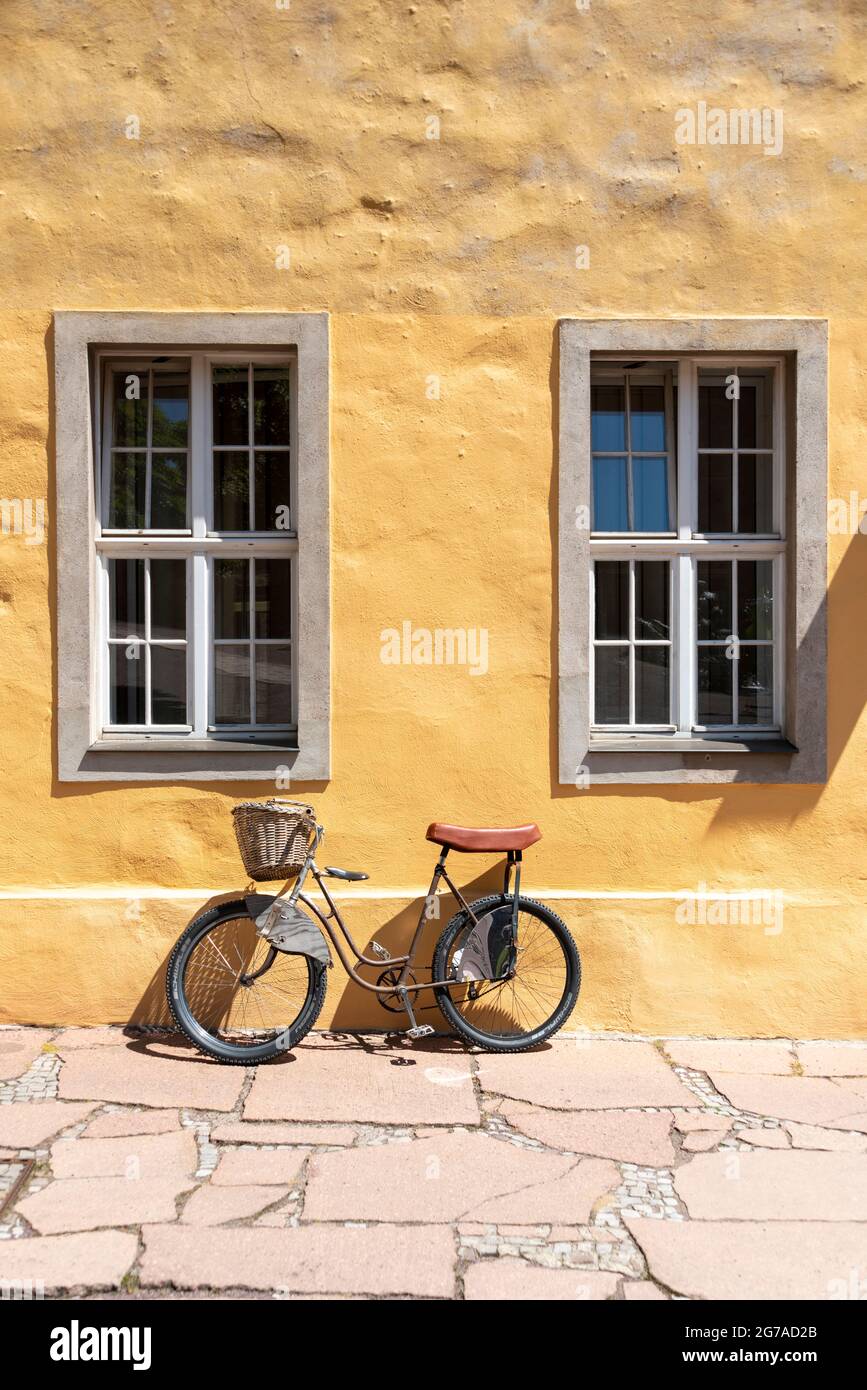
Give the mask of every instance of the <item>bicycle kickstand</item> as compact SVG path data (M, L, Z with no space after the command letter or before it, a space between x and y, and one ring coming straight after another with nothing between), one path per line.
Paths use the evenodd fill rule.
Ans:
M401 996L401 1001L410 1021L410 1026L406 1031L406 1036L414 1040L420 1039L433 1034L435 1030L431 1024L418 1024L408 997L408 992L406 988L399 988L397 992Z

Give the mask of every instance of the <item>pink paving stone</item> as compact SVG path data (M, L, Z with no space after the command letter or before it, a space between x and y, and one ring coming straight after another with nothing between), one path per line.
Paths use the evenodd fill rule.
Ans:
M677 1065L704 1072L714 1069L726 1072L753 1075L791 1075L794 1067L794 1050L788 1043L782 1041L754 1040L740 1041L718 1040L695 1040L675 1041L664 1042L666 1052Z
M788 1149L790 1145L789 1137L784 1129L762 1129L744 1129L737 1132L736 1137L746 1143L758 1148L779 1149Z
M54 1175L57 1179L119 1177L132 1181L147 1179L180 1179L194 1175L199 1163L196 1138L190 1129L171 1134L139 1135L116 1138L82 1138L57 1140L51 1150L51 1164Z
M867 1134L852 1134L841 1131L821 1128L817 1126L803 1125L792 1122L785 1122L785 1128L791 1137L793 1147L803 1149L825 1150L839 1152L853 1152L862 1153L867 1152Z
M716 1131L723 1133L730 1129L732 1124L732 1117L722 1115L708 1110L702 1113L694 1114L679 1112L674 1112L673 1122L676 1129L683 1134L687 1134L698 1131Z
M99 1100L165 1109L179 1107L230 1112L236 1105L244 1078L243 1069L221 1065L204 1058L194 1060L189 1050L178 1047L158 1053L128 1042L123 1046L74 1049L68 1056L60 1072L59 1092L62 1098Z
M279 1290L284 1293L318 1293L384 1295L412 1294L422 1297L452 1297L454 1293L454 1239L449 1228L396 1226L384 1224L365 1228L328 1225L282 1229L238 1228L149 1227L143 1233L145 1248L141 1263L143 1285Z
M99 1116L90 1123L84 1132L86 1138L107 1138L149 1134L160 1134L167 1133L181 1129L178 1111L137 1111L124 1110Z
M465 1299L469 1301L523 1301L604 1300L614 1296L619 1280L619 1275L593 1270L559 1269L538 1266L518 1258L503 1256L479 1261L469 1266L464 1277Z
M834 1080L815 1077L749 1076L714 1072L711 1078L714 1085L736 1108L766 1117L792 1120L803 1123L867 1132L867 1098L851 1088L852 1083L846 1079Z
M366 1039L364 1048L351 1046L340 1047L315 1041L299 1048L286 1063L258 1069L244 1109L244 1120L350 1121L386 1124L479 1124L479 1113L467 1056L419 1052L411 1057L405 1048Z
M599 1110L616 1108L690 1106L696 1099L679 1080L651 1043L578 1038L557 1040L546 1050L514 1055L486 1055L478 1059L479 1079L484 1091L552 1108L578 1110Z
M343 1126L313 1126L243 1121L238 1123L229 1123L217 1126L211 1133L212 1141L226 1143L289 1144L320 1145L348 1145L354 1142L356 1135L354 1129Z
M130 1041L137 1041L148 1035L138 1035L132 1032L127 1036L124 1025L111 1026L73 1027L62 1030L55 1039L55 1045L62 1056L72 1049L114 1045L127 1046Z
M97 1179L73 1179L59 1180L16 1203L16 1209L40 1234L92 1230L103 1227L137 1225L144 1223L174 1221L176 1213L176 1199L180 1192L191 1187L193 1182L154 1178L132 1181L118 1177Z
M253 1185L292 1185L298 1178L309 1149L285 1148L270 1150L244 1148L240 1150L230 1150L222 1154L211 1180L212 1184L221 1187Z
M683 1137L682 1150L689 1153L699 1153L709 1151L717 1147L724 1134L718 1130L692 1131Z
M867 1043L840 1043L806 1042L797 1044L796 1051L804 1073L813 1076L867 1076Z
M553 1222L585 1222L599 1199L620 1184L618 1169L606 1159L577 1159L526 1149L476 1133L444 1133L440 1137L316 1154L311 1156L304 1208L305 1220L377 1220L447 1222L459 1220L529 1224Z
M801 1151L769 1152L718 1153L699 1156L676 1171L673 1183L693 1219L712 1221L729 1219L767 1221L867 1221L867 1163L861 1155Z
M849 1271L864 1268L865 1228L857 1223L790 1222L703 1221L669 1222L625 1215L625 1224L643 1251L652 1275L667 1287L689 1298L715 1300L824 1300L834 1296L835 1281L844 1281Z
M669 1166L674 1160L675 1152L670 1138L671 1111L654 1114L619 1111L563 1111L543 1110L521 1102L502 1101L497 1110L514 1128L552 1148L655 1167Z
M34 1028L9 1029L0 1027L0 1080L14 1079L26 1072L41 1053L44 1045L51 1039L51 1030Z
M184 1208L181 1220L184 1225L215 1226L228 1222L255 1216L265 1208L288 1196L289 1188L273 1186L215 1187L211 1184L198 1188L192 1195Z
M73 1104L52 1100L38 1102L17 1102L7 1105L0 1106L0 1143L13 1148L36 1148L64 1129L83 1120L95 1107L90 1104Z
M623 1293L626 1301L669 1301L667 1295L656 1285L652 1281L640 1280L625 1280L623 1284Z
M77 1288L102 1289L115 1289L136 1258L137 1238L134 1234L118 1231L106 1231L93 1234L22 1238L0 1242L0 1279L12 1281L29 1280L43 1283L46 1291Z

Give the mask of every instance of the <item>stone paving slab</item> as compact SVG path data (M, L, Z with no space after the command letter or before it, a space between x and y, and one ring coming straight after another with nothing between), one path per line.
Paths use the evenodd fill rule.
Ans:
M804 1074L811 1076L867 1076L867 1043L847 1043L805 1042L797 1044L796 1053Z
M182 1106L202 1110L232 1111L237 1104L244 1078L243 1068L222 1065L199 1056L192 1049L179 1047L159 1051L122 1039L116 1045L93 1048L76 1048L67 1057L61 1070L59 1094L61 1098L111 1101L163 1109Z
M686 1298L716 1300L823 1300L842 1297L851 1271L864 1269L866 1227L857 1223L786 1222L712 1221L665 1222L625 1216L625 1223L644 1253L653 1280Z
M482 1055L478 1061L479 1083L484 1091L557 1109L578 1110L687 1106L695 1103L695 1097L677 1077L651 1043L613 1040L599 1041L577 1038L556 1040L545 1049L516 1055Z
M653 1114L625 1111L570 1111L546 1110L520 1102L505 1100L498 1104L496 1113L506 1119L513 1128L551 1148L649 1166L665 1167L674 1162L675 1152L671 1139L672 1114L669 1110Z
M149 1134L115 1138L96 1138L60 1139L51 1147L51 1165L54 1176L59 1179L83 1178L122 1177L130 1181L151 1178L182 1178L194 1175L198 1166L198 1152L195 1138L190 1130L168 1134Z
M137 1236L121 1231L102 1231L80 1235L64 1235L0 1242L0 1279L16 1282L29 1281L43 1285L47 1292L85 1288L91 1290L116 1289L135 1260L137 1249Z
M105 1138L168 1133L180 1128L180 1119L177 1111L129 1111L125 1110L101 1115L90 1122L84 1131L83 1137Z
M51 1234L174 1220L176 1216L176 1201L181 1192L194 1186L191 1180L152 1178L131 1181L122 1177L98 1179L68 1179L58 1180L16 1202L16 1209L39 1234Z
M867 1221L867 1160L862 1155L800 1151L784 1152L769 1151L753 1153L723 1153L701 1155L677 1170L673 1183L691 1217L704 1220L728 1220ZM864 1228L865 1253L867 1249L867 1227Z
M169 1285L182 1288L208 1287L217 1290L235 1287L291 1293L342 1293L452 1298L455 1290L453 1235L447 1228L389 1225L354 1227L333 1225L275 1230L263 1228L203 1229L158 1226L145 1228L143 1236L145 1248L141 1263L142 1285Z
M605 1300L613 1297L620 1282L616 1274L590 1270L556 1269L527 1265L526 1261L506 1256L498 1259L485 1259L468 1267L464 1280L465 1299L470 1301L483 1300L555 1301L570 1300Z
M211 1181L215 1186L230 1186L282 1184L292 1184L298 1177L309 1150L297 1148L282 1148L262 1150L252 1150L246 1148L222 1153Z
M14 1149L38 1147L66 1128L79 1123L97 1108L92 1104L65 1103L53 1100L38 1102L16 1102L0 1106L0 1143Z
M737 1075L713 1071L710 1076L715 1088L738 1109L761 1115L826 1127L867 1132L867 1098L851 1088L847 1079L834 1080L822 1077Z
M30 1029L14 1029L0 1028L0 1080L14 1079L26 1072L39 1055L52 1036L51 1030L34 1028Z
M289 1194L289 1188L276 1186L256 1186L218 1187L208 1184L197 1189L186 1203L181 1217L182 1225L215 1226L242 1219L255 1217L265 1209L286 1198Z
M244 1120L287 1120L316 1122L351 1121L379 1124L479 1124L479 1115L470 1063L466 1053L456 1057L377 1042L373 1046L320 1045L318 1040L295 1051L291 1061L259 1068L244 1108Z
M723 1040L692 1040L688 1041L670 1041L665 1044L665 1051L676 1065L704 1072L715 1071L751 1075L792 1075L795 1069L796 1057L794 1047L785 1041L766 1040L733 1041Z
M461 1219L500 1222L580 1222L588 1219L596 1201L619 1185L619 1170L607 1160L574 1158L524 1149L480 1133L444 1133L441 1137L315 1154L310 1160L304 1211L306 1220L376 1219L389 1221L450 1222Z
M212 1131L211 1138L216 1143L246 1144L337 1145L346 1146L352 1144L356 1137L356 1131L348 1126L330 1125L312 1125L243 1121L238 1123L227 1123L219 1125Z

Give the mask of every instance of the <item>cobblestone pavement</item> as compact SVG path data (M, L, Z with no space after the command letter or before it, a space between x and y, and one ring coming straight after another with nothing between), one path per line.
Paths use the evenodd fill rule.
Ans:
M445 1037L414 1044L386 1035L314 1034L293 1054L260 1069L221 1066L202 1057L175 1035L155 1030L0 1028L0 1293L161 1298L175 1291L191 1297L522 1299L867 1298L867 1043L679 1040L562 1035L550 1046L515 1057L476 1053Z

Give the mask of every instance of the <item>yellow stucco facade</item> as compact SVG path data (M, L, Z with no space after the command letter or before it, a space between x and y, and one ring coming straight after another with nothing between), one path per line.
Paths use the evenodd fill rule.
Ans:
M819 316L830 321L829 497L867 497L867 319L865 291L867 17L857 0L776 5L714 3L544 0L406 3L246 0L112 7L7 0L3 8L0 349L0 490L5 498L46 499L46 543L0 536L0 717L3 731L0 1021L49 1024L164 1019L162 971L174 938L208 899L244 885L228 812L235 800L272 791L265 783L71 784L57 780L52 313L60 309L323 311L331 315L332 779L294 787L327 826L325 862L368 870L370 882L340 898L358 938L396 945L409 930L433 862L423 831L434 817L474 825L538 820L545 838L527 854L524 881L570 923L582 953L586 980L573 1024L593 1029L742 1036L867 1037L867 792L866 535L829 535L828 783L817 785L560 786L556 771L557 319L571 317ZM678 145L674 112L699 101L784 111L784 150ZM489 670L382 664L380 632L408 621L419 626L487 629ZM679 921L678 896L705 883L710 891L782 893L781 927ZM335 968L322 1024L386 1026L390 1019ZM461 881L494 882L490 860L464 859Z

